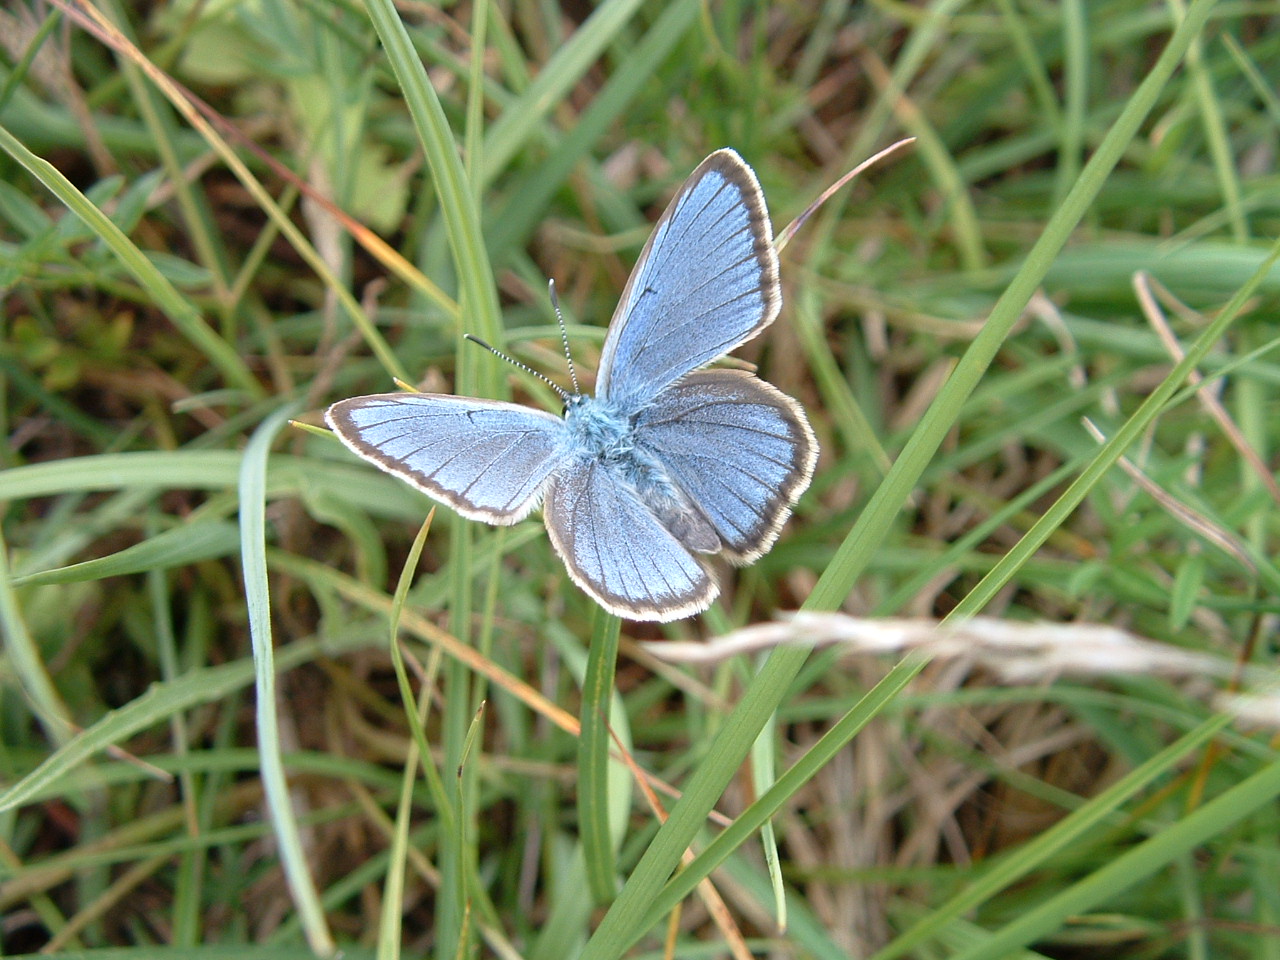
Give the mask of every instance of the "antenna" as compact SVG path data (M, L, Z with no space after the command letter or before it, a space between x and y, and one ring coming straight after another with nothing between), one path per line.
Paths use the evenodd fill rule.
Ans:
M515 359L500 351L481 339L470 334L464 334L464 339L476 343L500 358L545 382L567 403L570 397L563 389L543 374L524 363Z
M581 391L576 377L576 373L570 352L566 325L559 306L554 279L550 279L549 284L549 296L557 317L559 325L566 358L575 394L581 395Z

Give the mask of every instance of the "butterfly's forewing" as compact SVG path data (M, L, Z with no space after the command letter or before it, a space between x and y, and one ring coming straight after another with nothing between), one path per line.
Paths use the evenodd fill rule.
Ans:
M718 592L718 587L707 571L637 497L629 485L600 459L580 455L569 461L549 482L544 504L544 516L548 532L572 579L609 612L632 619L665 621L686 617L707 608Z
M636 445L662 463L669 477L713 525L731 559L747 563L764 553L773 543L792 506L810 483L817 455L817 442L799 403L748 372L733 370L695 371L657 397L640 415L635 430Z
M560 463L565 447L565 422L549 413L509 403L444 395L407 393L364 396L337 402L326 411L326 421L352 451L470 518L501 525L513 524L527 515L538 504L547 479Z
M659 220L627 284L605 339L596 393L625 410L636 411L685 374L715 360L757 334L777 316L781 302L777 261L764 199L754 173L733 150L720 150L710 156L694 171Z

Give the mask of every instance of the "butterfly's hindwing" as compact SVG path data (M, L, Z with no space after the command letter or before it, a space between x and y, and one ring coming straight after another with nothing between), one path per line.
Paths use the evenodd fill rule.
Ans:
M635 435L637 445L660 462L670 478L713 525L731 559L746 563L764 553L773 543L792 506L810 482L817 454L816 440L799 403L746 371L713 370L694 372L656 398L638 417Z
M564 421L549 413L509 403L444 395L403 393L366 396L338 402L328 409L325 420L352 451L470 518L496 524L513 524L527 515L538 504L545 483L562 459L565 443Z
M579 456L564 466L549 482L544 504L544 517L551 540L574 581L610 613L635 619L664 621L689 616L708 607L719 589L707 571L637 497L630 486L599 459Z
M685 374L715 360L757 334L777 316L781 303L777 261L764 199L754 173L734 151L720 150L710 156L695 170L659 220L634 269L610 325L603 350L597 382L598 395L635 411Z

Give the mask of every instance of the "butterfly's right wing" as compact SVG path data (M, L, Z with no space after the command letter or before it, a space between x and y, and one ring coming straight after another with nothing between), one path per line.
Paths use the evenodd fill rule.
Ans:
M563 460L566 435L564 421L550 413L504 402L446 395L402 393L365 396L337 402L326 411L325 419L346 446L362 458L404 480L468 518L507 526L525 517L537 506L548 478Z
M696 168L659 219L629 279L606 336L597 379L597 395L632 413L686 374L717 359L753 337L774 320L781 307L778 265L763 193L752 170L735 151L725 149L715 152Z
M706 609L718 593L718 586L702 564L689 552L611 468L596 458L581 456L569 460L549 481L543 511L550 538L575 583L610 613L631 619L665 621L686 617Z

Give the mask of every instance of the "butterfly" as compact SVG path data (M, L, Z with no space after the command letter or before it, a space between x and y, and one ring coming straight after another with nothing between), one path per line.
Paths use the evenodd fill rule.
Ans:
M607 611L629 619L670 621L706 610L720 590L702 555L722 554L737 565L752 562L768 550L812 477L819 446L798 402L746 370L702 368L754 337L777 318L781 305L778 261L762 191L753 170L732 150L722 148L696 167L656 224L624 289L604 342L594 397L563 390L564 416L495 400L422 393L379 394L338 401L326 411L326 422L353 452L469 518L499 525L515 524L541 504L548 535L573 581Z

